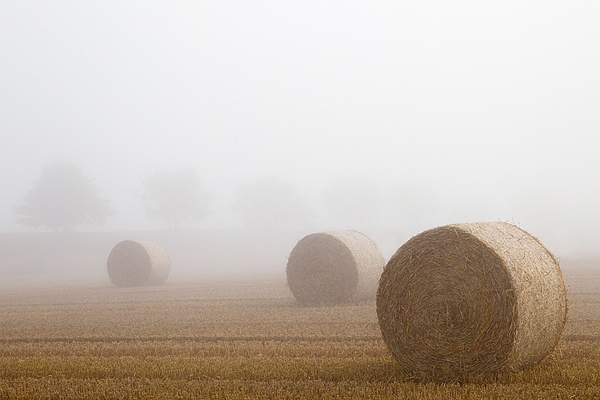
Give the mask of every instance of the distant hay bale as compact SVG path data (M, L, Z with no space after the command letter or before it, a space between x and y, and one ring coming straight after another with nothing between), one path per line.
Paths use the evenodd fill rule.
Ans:
M162 285L166 280L170 271L170 260L168 255L164 249L159 245L150 241L142 241L126 240L116 244L108 256L107 266L109 277L113 284L120 287L150 285Z
M286 270L288 285L293 294L300 303L309 305L332 304L354 300L364 300L373 299L377 290L378 281L384 265L385 261L380 251L372 240L360 232L347 230L349 231L332 231L311 234L303 238L296 244L289 257Z
M508 372L526 368L540 361L549 354L558 342L565 324L567 311L566 291L557 260L537 239L518 227L507 223L494 222L449 225L427 230L412 238L399 248L383 269L376 298L378 319L385 343L403 371L416 378L446 381L467 380L475 376L493 376L500 372Z

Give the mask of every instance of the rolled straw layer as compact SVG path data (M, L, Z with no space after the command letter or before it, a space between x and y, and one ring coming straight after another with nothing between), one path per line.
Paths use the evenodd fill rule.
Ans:
M385 263L383 256L373 241L361 232L346 230L348 231L333 231L316 233L306 236L299 241L290 254L286 270L288 285L296 298L300 303L312 305L341 303L353 300L364 300L373 299L377 290L378 280Z
M150 241L143 241L125 240L115 245L108 257L107 268L111 282L117 286L123 287L127 286L160 285L166 281L170 271L170 260L168 255L164 249L159 245Z
M477 375L486 375L525 368L543 359L554 348L560 337L566 320L567 304L565 287L557 260L535 237L513 225L501 222L448 225L424 231L401 246L387 264L381 277L377 294L377 313L384 340L402 370L413 376L438 380L462 380Z

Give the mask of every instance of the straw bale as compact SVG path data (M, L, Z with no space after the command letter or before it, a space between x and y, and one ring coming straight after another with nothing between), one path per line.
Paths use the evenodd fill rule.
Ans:
M372 300L377 290L378 281L385 262L384 258L374 242L368 236L356 231L346 230L322 232L307 235L296 244L289 257L286 270L288 285L293 294L299 302L308 305L333 304L357 300Z
M525 231L511 224L500 222L483 222L449 225L427 230L412 238L399 248L386 265L381 277L376 299L378 319L385 343L403 371L416 378L446 381L463 380L484 376L492 377L501 372L508 372L526 368L540 361L549 354L558 342L565 324L567 311L566 291L558 261L537 239Z
M149 241L143 241L125 240L117 244L112 250L109 255L107 263L107 269L111 282L117 286L123 287L127 286L160 285L166 281L170 271L170 260L166 251L159 244Z

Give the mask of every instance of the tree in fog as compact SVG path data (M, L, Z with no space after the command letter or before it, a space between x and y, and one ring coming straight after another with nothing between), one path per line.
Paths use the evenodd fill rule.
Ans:
M341 179L333 183L321 192L324 206L337 224L341 224L348 227L360 227L371 224L376 221L380 214L382 203L382 199L381 194L376 186L370 181L366 179L354 178L349 179Z
M60 163L44 168L40 177L25 195L23 203L13 208L13 212L17 216L17 222L34 227L44 226L52 230L68 231L79 225L88 224L102 224L107 217L114 215L114 211L108 205L108 200L99 197L98 190L90 178L85 177L80 168L70 163Z
M236 192L232 208L240 214L247 226L257 228L291 228L305 226L310 221L310 214L307 199L296 191L294 185L279 180L275 178L265 178L250 184L240 186Z
M145 202L147 215L152 218L159 218L166 222L171 229L177 228L180 223L185 221L192 222L197 221L205 217L208 213L207 207L211 199L211 194L201 190L201 183L195 169L190 168L179 171L161 171L150 174L142 183L142 198Z

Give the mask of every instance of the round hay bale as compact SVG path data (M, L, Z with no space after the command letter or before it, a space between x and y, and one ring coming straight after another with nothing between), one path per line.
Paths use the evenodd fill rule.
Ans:
M377 290L378 281L384 266L385 260L374 242L364 234L356 231L347 230L316 233L305 236L296 244L289 257L286 270L288 285L293 294L300 303L309 305L332 304L356 300L366 300L373 299Z
M159 245L150 241L143 241L125 240L115 245L108 257L107 266L109 277L113 284L120 287L150 285L162 285L166 280L170 271L170 260L168 255L164 249Z
M448 381L467 380L475 376L494 376L498 373L524 369L545 358L558 342L565 324L567 311L566 290L557 260L534 236L511 224L500 222L449 225L427 230L412 238L399 248L386 265L381 277L376 299L378 319L385 343L403 371L415 378Z

